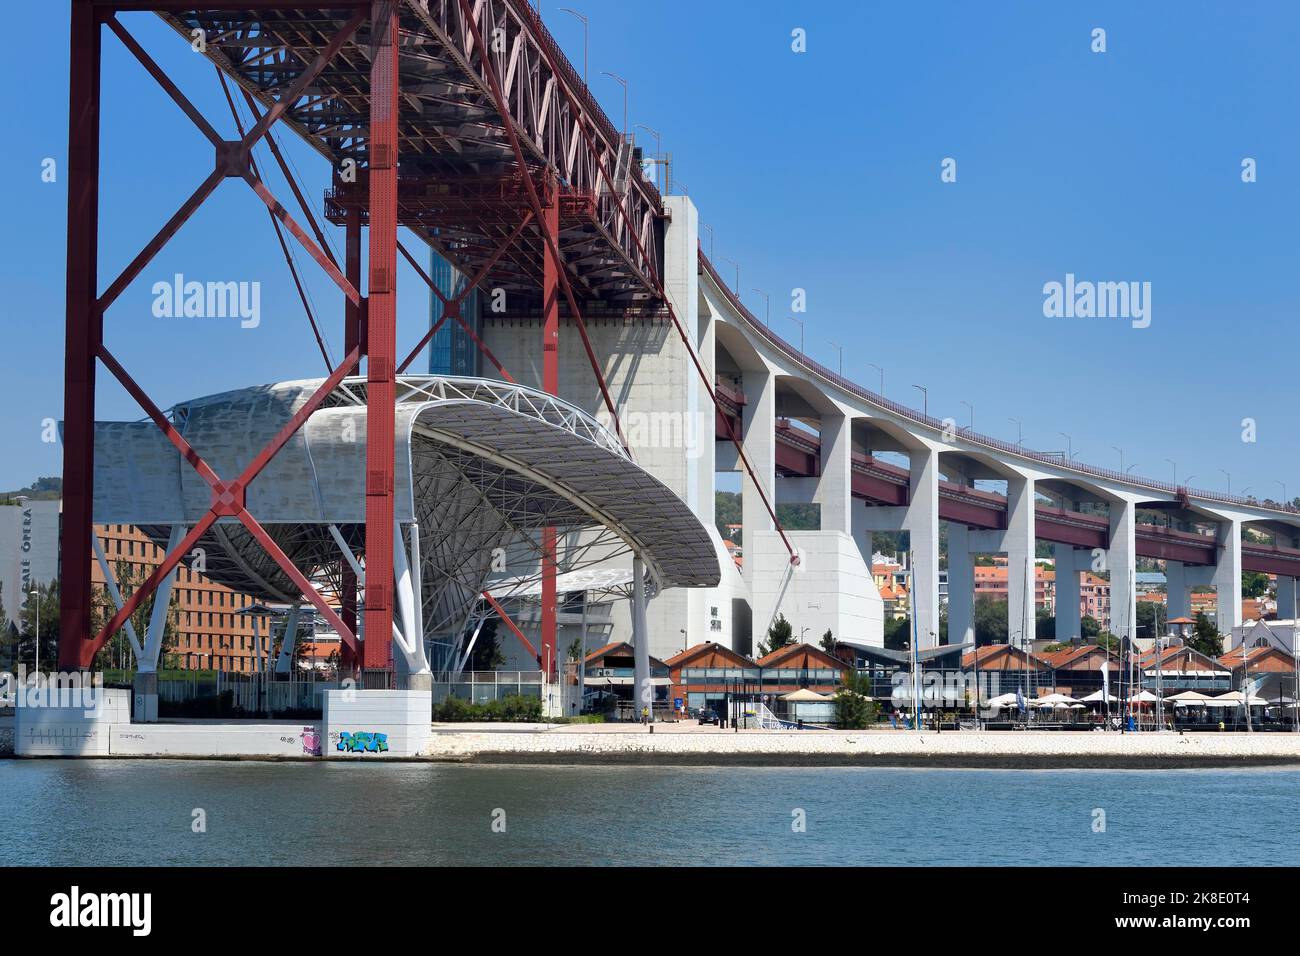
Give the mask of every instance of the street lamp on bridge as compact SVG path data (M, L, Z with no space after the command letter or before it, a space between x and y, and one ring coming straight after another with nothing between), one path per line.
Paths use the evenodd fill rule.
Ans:
M1120 459L1121 473L1125 473L1125 467L1124 463L1125 455L1123 448L1112 445L1112 448L1119 453Z
M793 317L787 317L789 320L798 324L800 328L800 354L801 356L805 355L804 343L805 323L800 319Z
M589 22L586 16L570 8L559 8L560 12L568 13L582 22L584 35L583 81L585 87L588 83L588 50Z
M1067 458L1066 465L1072 464L1074 456L1072 445L1072 436L1063 432L1058 432L1059 436L1067 438Z
M827 340L831 346L837 349L838 355L838 374L841 379L843 378L843 367L842 363L843 351L843 346L830 340Z
M610 77L623 86L623 127L622 134L625 141L628 139L628 127L627 123L628 113L628 84L627 80L618 75L608 71L602 71L603 74Z
M770 326L770 295L766 291L755 288L751 290L763 297L765 301L765 321L769 328Z
M884 368L873 363L866 363L871 367L875 369L879 372L880 379L879 390L878 394L882 397L884 396Z
M1218 469L1226 476L1227 480L1227 494L1231 497L1231 475L1229 471L1225 469Z
M1021 420L1009 416L1008 421L1016 424L1018 429L1016 446L1019 448L1023 446L1023 426Z
M733 289L737 298L739 298L740 286L740 266L738 262L728 257L724 256L720 260L734 265L735 271L735 282Z
M964 400L960 400L962 405L968 408L970 416L970 422L968 427L968 431L973 434L974 430L974 405Z
M923 417L928 419L928 391L926 387L914 384L913 387L921 391L923 398Z
M1165 458L1166 462L1170 463L1173 468L1173 484L1176 489L1178 487L1177 474L1177 462L1169 458Z
M636 124L638 129L644 129L654 137L655 141L654 167L655 171L655 186L662 191L666 191L666 189L660 185L661 150L660 139L660 133L656 130L644 124Z

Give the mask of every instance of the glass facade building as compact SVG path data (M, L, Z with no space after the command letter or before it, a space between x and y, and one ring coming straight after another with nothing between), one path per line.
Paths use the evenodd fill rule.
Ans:
M462 325L453 319L445 323L429 341L429 374L477 376L481 374L481 356L477 347ZM431 251L429 275L443 294L449 297L460 291L467 279L439 254ZM481 334L480 291L474 288L466 297L462 307L462 316L477 334ZM430 327L436 324L443 314L443 301L430 292Z

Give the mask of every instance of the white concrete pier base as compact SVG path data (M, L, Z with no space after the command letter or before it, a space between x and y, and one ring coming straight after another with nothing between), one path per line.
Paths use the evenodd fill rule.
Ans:
M46 689L39 692L22 688L15 712L15 754L21 756L107 756L110 752L110 726L130 723L131 692L123 689L107 689L96 687L70 691Z
M133 694L132 721L136 723L156 723L158 719L158 681L156 672L137 672L133 682Z
M374 758L416 756L424 750L431 736L432 695L430 690L343 689L323 691L323 728L322 755L329 758L346 757Z

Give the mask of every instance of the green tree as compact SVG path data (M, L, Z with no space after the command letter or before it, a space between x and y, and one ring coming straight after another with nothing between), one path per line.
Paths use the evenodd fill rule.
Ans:
M778 614L778 618L768 629L766 643L760 643L760 655L765 656L776 650L790 645L793 641L793 627L785 618L783 614Z
M54 581L44 585L37 584L33 589L36 593L28 597L18 616L16 623L21 637L16 646L16 655L20 661L30 667L35 665L37 635L39 631L40 661L43 670L49 671L57 668L60 610L59 583Z
M1165 606L1151 601L1138 601L1136 618L1139 637L1150 638L1161 636L1167 633L1167 621L1168 615Z
M837 648L837 643L833 635L832 629L828 628L824 634L820 642L820 646L829 654L834 655Z
M911 626L909 617L887 619L884 623L884 645L887 649L896 650L902 650L905 644L910 642Z
M840 729L865 729L876 722L879 705L871 698L871 678L853 669L846 671L834 699L834 706L837 724Z
M1008 601L981 597L975 601L973 615L976 640L977 645L1006 644L1008 639Z
M1095 638L1100 634L1101 628L1098 620L1090 615L1085 615L1081 618L1080 625L1080 633L1083 638Z
M1267 593L1269 586L1269 580L1266 574L1258 572L1244 572L1242 576L1242 597L1248 599L1257 599L1262 597Z
M1055 616L1045 608L1039 608L1036 612L1036 616L1035 635L1037 639L1042 640L1054 638L1055 634Z
M1223 653L1223 638L1215 626L1204 612L1197 612L1192 636L1187 643L1193 649L1213 659L1220 657Z

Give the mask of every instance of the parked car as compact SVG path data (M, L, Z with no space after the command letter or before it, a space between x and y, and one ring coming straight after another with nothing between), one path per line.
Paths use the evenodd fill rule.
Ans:
M710 709L700 709L698 712L698 724L703 725L710 724L715 725L719 725L720 721L717 713Z

